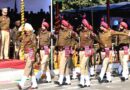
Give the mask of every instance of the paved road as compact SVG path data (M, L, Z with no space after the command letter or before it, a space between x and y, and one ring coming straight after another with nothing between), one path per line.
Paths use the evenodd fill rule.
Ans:
M87 90L85 89L90 90L130 90L130 79L125 82L121 82L119 78L118 77L114 77L112 83L107 83L99 84L97 80L96 79L92 79L91 82L91 87L87 87L82 89L83 90ZM79 81L77 80L72 80L72 85L59 87L52 82L53 83L46 84L48 83L43 83L39 84L39 88L36 90L79 90L80 88L78 87ZM18 90L18 89L17 86L16 88L17 82L0 82L0 90ZM28 90L27 88L31 85L28 83L29 81L27 83L27 85L26 85L24 90Z

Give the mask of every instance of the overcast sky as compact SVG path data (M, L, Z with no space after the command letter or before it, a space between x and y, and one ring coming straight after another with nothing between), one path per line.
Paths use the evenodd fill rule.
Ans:
M47 12L49 11L49 5L50 7L51 0L25 0L25 9L26 11L30 11L37 12L41 10L39 9L42 9ZM14 2L16 1L14 0L0 0L0 8L5 7L7 7L14 8L14 4L16 4ZM20 0L17 0L17 7L19 13L20 11Z

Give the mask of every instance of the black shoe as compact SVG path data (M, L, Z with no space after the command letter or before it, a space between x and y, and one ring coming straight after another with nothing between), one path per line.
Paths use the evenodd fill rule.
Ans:
M90 75L90 77L94 77L96 75Z
M51 83L53 81L45 81L42 83Z
M85 86L81 84L77 85L81 88L84 88Z
M90 87L90 85L86 85L83 87Z
M59 84L59 82L58 81L54 81L54 84Z
M71 83L64 83L64 85L71 85Z
M61 86L65 85L62 83L61 85L58 81L54 81L54 83L60 86Z
M18 84L17 86L19 90L22 90L22 87Z
M126 80L125 77L121 77L121 81L124 82Z
M102 81L100 77L99 76L98 81L100 84L103 83L103 79Z
M112 81L111 80L109 81L110 80L105 80L105 83L111 83Z

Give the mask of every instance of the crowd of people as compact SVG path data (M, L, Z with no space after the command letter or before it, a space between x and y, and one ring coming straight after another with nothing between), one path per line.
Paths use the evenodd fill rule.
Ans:
M67 18L62 18L61 22L60 27L57 32L51 33L50 31L50 27L49 23L50 22L45 19L40 18L41 22L39 22L39 26L40 28L37 34L34 33L34 30L33 25L37 25L35 21L35 23L28 23L28 21L34 20L31 18L36 16L32 14L32 17L27 17L27 21L26 21L24 26L21 26L19 20L15 22L15 26L10 33L10 24L11 20L7 15L8 11L7 8L3 8L2 11L2 15L0 18L1 41L1 47L0 58L1 60L5 59L9 59L8 53L10 40L10 34L12 39L11 39L15 47L15 58L17 58L17 56L21 59L19 54L24 52L24 56L23 58L26 62L26 63L23 76L22 76L21 80L17 85L20 90L24 88L25 83L28 77L32 78L31 79L31 85L30 89L37 89L38 87L37 81L38 82L43 78L41 78L44 73L46 76L45 83L51 83L52 81L50 70L50 62L51 50L54 55L53 60L54 64L58 61L59 76L58 80L54 82L56 84L60 86L67 85L71 85L71 77L70 72L74 72L72 75L73 80L78 78L76 71L75 73L75 68L77 67L77 63L79 63L80 72L80 76L79 87L81 88L90 87L91 83L90 78L91 74L92 76L95 75L90 72L94 72L94 69L92 69L95 64L94 62L99 58L100 58L100 62L96 65L102 64L102 67L100 72L98 76L98 82L100 83L104 83L104 82L108 83L112 82L112 69L109 65L114 61L111 61L115 58L118 60L120 60L120 64L122 68L121 71L121 81L125 81L128 80L129 72L128 66L129 54L129 45L130 41L129 40L130 32L129 32L127 23L123 21L120 22L119 26L118 31L112 30L102 17L99 28L100 30L98 34L94 34L93 26L87 21L86 16L82 16L82 18L77 28L74 29ZM40 58L40 62L39 60L40 66L39 71L36 76L34 73L34 65L38 58ZM113 45L112 38L114 35L116 43L113 47ZM54 40L53 46L51 46L51 41ZM106 75L106 79L104 79L105 73ZM94 44L96 41L96 47ZM76 23L78 22L74 22L72 23ZM24 29L24 33L22 32ZM37 53L39 54L37 57Z

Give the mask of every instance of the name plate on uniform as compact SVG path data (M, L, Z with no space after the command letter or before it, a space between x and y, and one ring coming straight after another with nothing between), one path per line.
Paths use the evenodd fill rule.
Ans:
M49 55L49 50L48 46L44 46L45 55Z
M127 53L128 55L128 47L127 46L123 46L125 56Z
M91 55L91 48L90 50L89 46L85 46L85 56L87 57Z
M105 56L109 57L110 49L109 48L105 48Z
M65 46L65 55L66 57L70 56L70 47L69 46Z
M30 59L32 60L30 61L34 61L34 50L33 49L29 49L29 50L28 54Z

